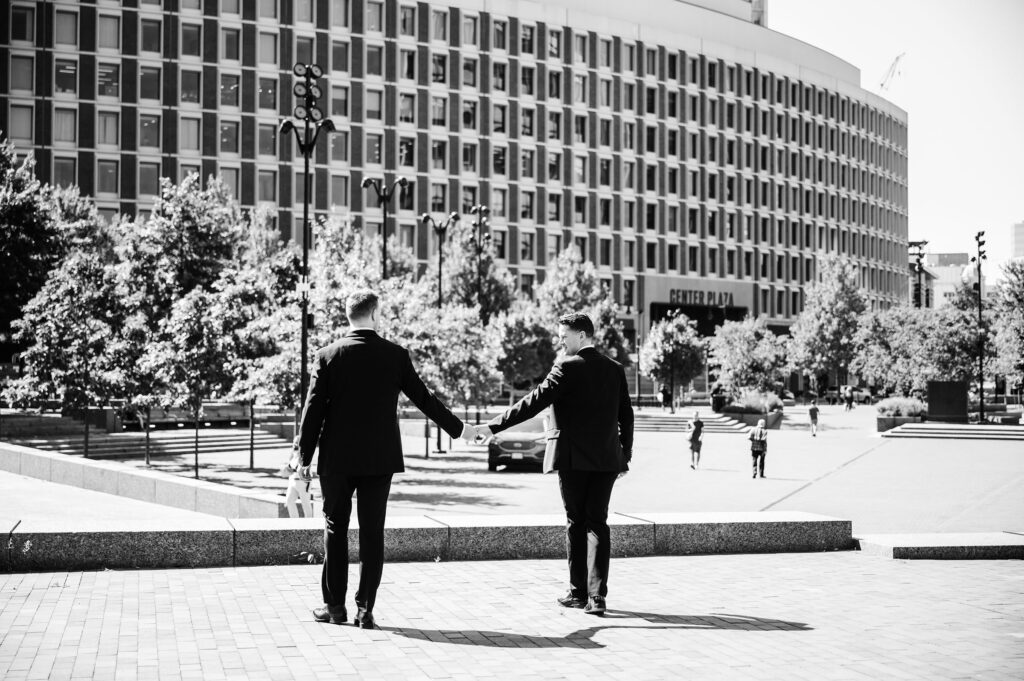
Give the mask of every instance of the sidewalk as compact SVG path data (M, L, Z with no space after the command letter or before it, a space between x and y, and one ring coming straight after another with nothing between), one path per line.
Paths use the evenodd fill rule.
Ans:
M1018 561L893 561L854 552L819 554L633 558L612 560L608 616L601 619L558 607L553 600L565 591L565 561L387 564L376 610L381 630L372 632L311 622L308 609L319 602L319 566L0 575L0 679L301 679L788 679L1019 679L1024 668L1024 598Z

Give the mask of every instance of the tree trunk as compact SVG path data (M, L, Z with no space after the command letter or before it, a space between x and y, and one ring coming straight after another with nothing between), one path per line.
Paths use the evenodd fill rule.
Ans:
M196 479L199 479L199 462L198 458L199 450L199 418L201 407L201 402L197 401L193 411L194 421L194 474Z
M145 461L147 466L151 466L151 454L150 429L151 407L147 406L145 412L144 426L145 432Z
M250 437L249 445L250 455L250 470L254 470L254 399L250 399L249 403Z

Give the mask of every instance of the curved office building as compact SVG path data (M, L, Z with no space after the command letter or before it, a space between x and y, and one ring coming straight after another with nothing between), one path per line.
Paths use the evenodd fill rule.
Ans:
M392 205L390 225L425 264L436 244L416 216L489 205L491 230L500 252L526 293L543 278L546 265L567 244L577 244L627 310L627 327L645 326L672 308L685 310L707 332L721 319L763 314L777 327L786 327L802 309L804 291L826 253L855 259L872 307L883 308L907 298L907 132L905 111L861 88L859 70L827 52L764 27L764 3L741 0L543 0L293 0L155 0L78 2L13 0L5 5L1 126L21 150L34 149L43 179L81 185L107 213L146 211L161 176L180 177L191 171L222 174L244 205L274 204L283 233L301 235L302 161L291 139L278 139L278 126L294 106L292 65L298 60L323 65L324 108L340 130L316 150L315 213L346 212L372 229L381 222L381 209L360 184L365 177L408 178L412 187Z

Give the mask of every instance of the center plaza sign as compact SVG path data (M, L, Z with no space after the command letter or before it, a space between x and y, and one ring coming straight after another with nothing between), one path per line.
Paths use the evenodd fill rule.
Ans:
M734 306L734 300L733 293L729 291L697 290L681 289L669 289L669 303L687 305L723 306L730 307Z

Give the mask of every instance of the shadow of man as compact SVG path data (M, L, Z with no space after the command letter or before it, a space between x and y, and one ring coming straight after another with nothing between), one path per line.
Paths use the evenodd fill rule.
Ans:
M461 645L519 648L572 648L595 649L608 647L594 639L599 632L612 629L679 630L706 629L747 631L812 631L812 627L804 623L749 616L717 613L705 615L672 615L616 610L607 610L603 620L618 620L623 623L590 627L572 632L565 636L546 636L539 634L520 634L483 630L438 629L434 630L393 627L382 627L381 629L409 639ZM628 620L640 620L649 624L628 624Z

